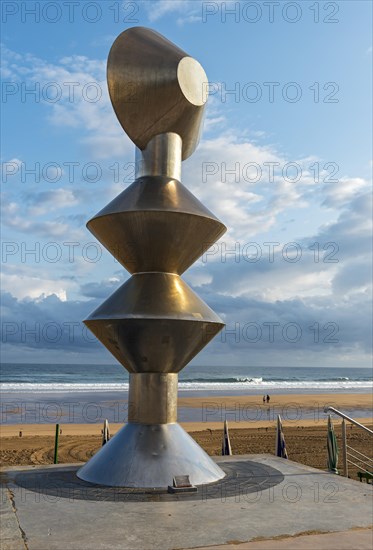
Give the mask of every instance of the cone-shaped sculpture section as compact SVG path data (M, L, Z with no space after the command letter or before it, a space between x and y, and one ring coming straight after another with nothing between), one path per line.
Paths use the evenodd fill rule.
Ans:
M178 372L225 326L222 321L190 288L178 275L167 273L143 273L134 275L92 313L85 323L95 335L126 369L132 372L144 372L165 373Z
M165 177L144 177L138 179L88 222L87 226L95 236L130 273L142 271L158 271L181 274L201 256L226 230L225 226L206 208L177 180Z
M182 50L155 31L141 27L133 27L120 34L113 44L108 57L107 75L110 97L117 116L126 133L140 149L144 149L153 136L167 132L174 132L180 135L183 143L182 160L188 158L194 151L198 143L202 124L204 108L206 101L207 77L201 65Z
M152 425L129 423L122 428L90 461L79 470L78 477L92 483L120 487L151 488L166 488L171 485L174 476L189 474L192 485L199 485L214 482L222 478L226 475L186 432L176 423Z

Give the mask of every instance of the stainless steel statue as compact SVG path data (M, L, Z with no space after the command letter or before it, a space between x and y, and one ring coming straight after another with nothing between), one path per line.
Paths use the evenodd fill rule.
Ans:
M133 276L90 315L85 324L130 373L129 406L128 423L78 471L78 477L89 482L111 486L152 488L170 485L174 476L189 475L191 483L196 485L220 480L225 474L177 423L177 395L178 373L224 326L222 321L191 289L179 276L192 264L225 232L226 227L181 184L181 162L193 153L198 144L206 99L202 91L208 79L200 64L162 36L149 29L139 27L126 30L115 41L108 57L107 76L110 96L116 114L123 128L137 147L136 178L134 182L87 223L88 228Z

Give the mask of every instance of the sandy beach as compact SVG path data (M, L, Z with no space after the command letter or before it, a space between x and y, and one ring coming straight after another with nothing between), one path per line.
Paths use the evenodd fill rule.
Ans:
M54 426L39 426L35 425L21 426L14 425L2 428L0 458L0 466L43 464L53 464L54 436ZM297 462L325 470L326 466L326 422L315 423L311 421L304 421L295 424L284 423L284 430L289 458ZM101 425L61 425L62 433L59 439L59 463L68 463L85 462L101 447ZM275 441L275 422L261 422L254 428L246 423L232 423L229 430L233 454L268 453L273 454ZM183 423L183 426L198 443L211 455L221 454L222 423ZM348 430L349 444L365 455L372 455L372 442L370 436L354 427ZM339 445L341 441L341 423L335 422L335 429ZM112 436L122 425L110 425ZM356 478L356 468L351 468L350 475ZM367 425L372 429L372 419ZM18 435L22 428L22 438Z
M289 458L304 464L322 469L326 469L326 416L323 412L324 405L331 405L346 412L350 409L371 409L372 397L368 394L304 394L302 395L277 395L272 398L269 405L263 405L261 398L257 396L200 397L182 398L178 401L180 406L198 408L205 412L206 421L180 423L210 455L219 455L221 451L222 431L222 420L219 415L224 412L228 418L233 454L260 453L273 453L275 437L275 417L272 412L281 408L284 416L283 424ZM1 441L0 460L1 465L52 464L53 458L55 424L9 424L0 426ZM60 422L59 463L85 462L101 447L101 423L89 424L65 424ZM359 451L369 456L372 456L372 442L369 435L356 428L348 425L349 444ZM333 418L339 444L341 440L341 420L337 417ZM366 416L362 418L354 418L369 427L373 426L373 419ZM314 410L314 418L303 418L302 410ZM110 423L111 436L115 434L122 424ZM351 475L356 475L356 468L351 470ZM271 411L268 415L263 411ZM245 420L244 410L247 414Z
M304 409L312 409L319 408L321 412L325 406L333 406L340 409L366 408L372 410L373 402L373 398L371 394L367 393L324 393L320 394L272 394L269 405L272 407L277 406L291 408L297 406ZM229 407L233 408L235 405L246 406L253 408L263 406L262 395L239 395L237 396L215 396L211 397L207 396L197 397L180 397L178 401L179 407L186 407L201 408L215 405Z

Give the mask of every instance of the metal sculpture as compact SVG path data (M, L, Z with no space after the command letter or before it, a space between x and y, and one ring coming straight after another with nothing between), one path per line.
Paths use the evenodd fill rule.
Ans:
M200 64L158 33L142 27L135 27L124 32L115 40L108 58L107 75L110 97L120 124L137 147L135 181L87 223L87 227L133 276L89 316L85 324L130 373L128 423L78 471L78 477L89 482L112 486L149 488L167 487L177 475L189 475L192 484L197 485L216 481L226 475L217 465L177 423L177 395L178 373L224 326L223 322L192 290L179 276L226 231L226 227L181 184L181 162L193 153L198 144L206 98L202 94L208 78Z

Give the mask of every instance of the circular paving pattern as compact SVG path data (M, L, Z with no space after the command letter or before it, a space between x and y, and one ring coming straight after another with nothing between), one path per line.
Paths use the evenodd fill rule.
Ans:
M198 491L193 493L170 494L166 489L140 489L108 487L91 484L81 480L76 476L76 472L80 466L74 466L53 470L53 469L25 471L15 475L14 480L15 484L27 490L41 494L53 503L53 499L66 498L73 500L104 501L116 501L120 502L131 501L149 501L154 502L161 501L189 501L219 499L223 500L230 497L243 497L251 493L259 493L282 482L284 477L279 470L261 463L247 460L243 461L233 461L219 462L219 466L226 472L225 478L214 483L198 486Z

